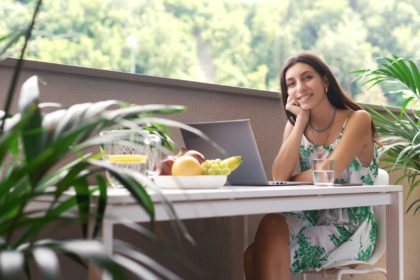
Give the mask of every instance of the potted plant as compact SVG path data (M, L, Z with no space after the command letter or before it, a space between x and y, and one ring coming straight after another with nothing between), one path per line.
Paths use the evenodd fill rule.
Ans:
M387 163L386 169L391 172L400 170L402 174L395 183L401 183L405 178L408 182L409 186L409 194L420 185L420 181L419 177L420 173L420 73L414 60L406 59L394 56L386 58L379 59L379 64L377 69L368 69L355 71L359 76L363 84L367 84L371 86L383 83L392 83L394 90L394 94L403 94L405 100L400 109L400 114L395 114L390 110L384 107L384 113L381 113L374 109L370 108L371 115L374 120L383 145L382 150L384 154L382 161ZM420 199L415 199L409 206L407 211L413 210L416 214L420 209Z
M178 277L154 261L140 262L138 256L142 254L131 246L120 242L113 255L107 254L101 243L96 240L107 208L107 181L103 172L110 172L130 193L154 222L154 206L144 186L153 184L147 177L123 169L119 169L101 160L101 152L86 152L87 148L97 147L109 140L97 136L100 131L116 125L137 129L144 128L160 136L166 145L166 152L171 148L165 131L161 129L164 125L180 126L206 138L203 134L181 123L163 119L152 118L156 114L171 114L185 111L184 107L167 105L148 105L140 106L112 100L86 104L76 104L68 108L63 108L57 104L39 104L39 89L37 76L32 77L23 84L20 94L18 114L10 114L10 108L19 76L25 51L42 1L38 0L29 27L23 32L9 36L0 37L1 41L9 40L0 52L0 56L24 34L25 36L20 58L17 63L8 93L5 108L1 115L0 144L0 214L0 279L21 279L23 270L30 279L32 265L36 265L46 279L60 279L58 255L64 255L82 264L89 262L97 265L119 279L128 279L124 272L127 267L139 278L147 277L142 273L175 279ZM65 220L77 221L82 226L83 238L75 240L64 240L42 239L40 235L45 227L55 222ZM169 204L166 208L175 219L176 227L188 241L192 240L182 222L177 219L174 211ZM134 228L147 239L156 243L161 242L154 234L139 226ZM41 197L49 199L45 208L31 208L32 203ZM76 209L77 216L66 215Z

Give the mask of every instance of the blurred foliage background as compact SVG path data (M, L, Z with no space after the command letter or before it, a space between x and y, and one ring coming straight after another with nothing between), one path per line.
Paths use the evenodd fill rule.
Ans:
M312 51L324 58L332 67L344 88L359 102L400 106L404 100L403 95L389 94L393 85L386 84L369 89L359 88L350 71L374 66L377 57L388 56L394 54L400 57L420 58L420 0L271 0L53 0L45 0L27 55L28 59L104 69L236 86L278 91L278 77L283 61L289 56L301 50ZM0 36L16 31L28 22L34 0L0 0ZM10 54L16 57L17 51Z

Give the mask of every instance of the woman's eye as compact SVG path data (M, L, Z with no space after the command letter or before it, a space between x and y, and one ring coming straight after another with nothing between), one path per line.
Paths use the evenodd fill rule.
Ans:
M286 85L288 86L286 87L290 88L294 86L296 84L294 83L290 83Z
M311 80L312 78L312 76L305 76L304 79L307 80Z

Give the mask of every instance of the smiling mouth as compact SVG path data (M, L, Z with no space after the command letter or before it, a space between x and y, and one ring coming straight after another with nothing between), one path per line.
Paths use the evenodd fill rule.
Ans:
M304 102L308 100L312 95L304 95L306 96L299 97L297 100L300 102Z

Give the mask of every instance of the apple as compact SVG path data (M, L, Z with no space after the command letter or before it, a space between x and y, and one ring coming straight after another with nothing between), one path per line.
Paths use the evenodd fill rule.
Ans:
M198 161L200 164L204 162L206 160L205 156L201 153L195 150L188 150L188 152L187 150L183 156L191 156L198 160Z
M174 163L177 158L176 156L166 156L161 162L161 168L160 175L172 175L172 174L171 170Z

